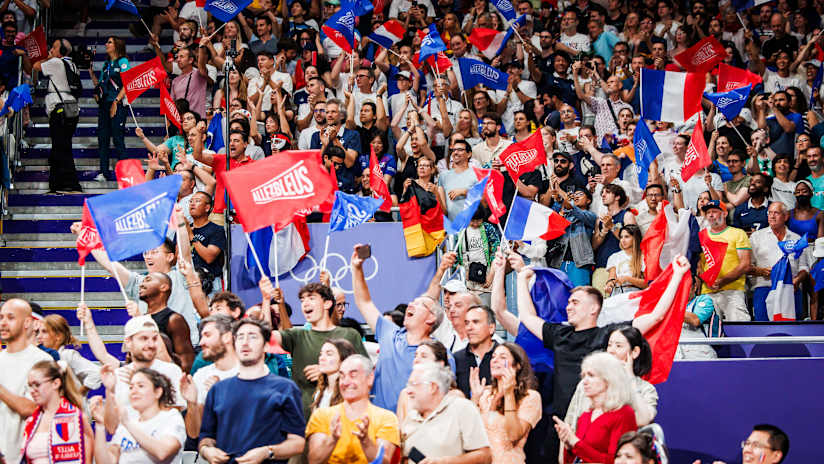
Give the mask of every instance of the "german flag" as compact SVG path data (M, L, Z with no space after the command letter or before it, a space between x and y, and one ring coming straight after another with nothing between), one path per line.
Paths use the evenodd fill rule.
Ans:
M437 200L433 200L434 196L419 186L416 182L412 182L402 201L399 205L408 255L410 257L421 257L431 255L446 236L443 224L443 212Z

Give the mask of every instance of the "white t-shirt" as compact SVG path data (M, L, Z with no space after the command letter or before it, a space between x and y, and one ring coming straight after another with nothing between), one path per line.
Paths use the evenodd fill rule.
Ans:
M181 464L186 435L185 424L181 415L176 409L161 410L161 411L149 420L143 421L137 420L137 424L142 431L153 437L163 437L172 436L181 444L177 453L168 459L162 461L154 458L141 448L137 441L122 424L118 426L110 443L120 447L120 457L117 464L144 464L148 463Z
M631 257L623 250L613 253L608 259L606 267L607 270L614 268L616 269L616 277L632 277L631 264ZM643 271L645 267L642 259L641 266Z
M193 380L198 392L198 404L205 404L205 402L208 391L205 383L210 377L215 376L220 380L236 376L238 372L238 365L236 365L232 368L227 370L219 370L214 363L197 370L193 376Z
M175 364L155 359L151 365L152 369L166 376L170 381L175 393L175 405L185 409L186 403L179 391L180 378L183 374L181 369ZM134 370L134 366L130 365L125 365L120 367L116 370L117 382L115 388L115 394L117 403L121 405L128 405L130 412L134 412L130 404L129 395L130 377Z
M290 75L279 71L273 71L270 79L271 85L266 87L263 91L263 97L264 99L261 108L262 111L270 111L272 107L271 97L274 84L279 81L282 83L282 87L287 93L291 95L293 88L292 79ZM250 96L257 94L264 85L262 76L249 81L247 93Z
M800 88L806 84L806 80L801 78L796 74L791 73L786 77L782 77L776 72L766 69L765 70L763 78L764 86L764 91L773 93L781 90L785 90L790 87L793 86Z
M311 141L313 135L317 132L319 132L319 128L316 126L311 126L301 130L298 141L298 150L306 150L310 149Z
M561 33L560 38L560 42L565 45L579 52L589 52L591 47L590 44L590 40L588 36L580 33L577 33L571 36Z
M402 92L390 96L389 103L390 114L389 115L391 121L395 116L402 111L406 98L406 94ZM407 113L412 109L413 109L411 104L406 106L406 108L398 124L398 127L403 128L407 128ZM413 102L417 102L417 98L411 89L406 92L411 96Z
M388 18L398 18L400 12L407 12L411 9L412 3L410 0L396 0L391 2ZM427 17L431 18L435 18L435 10L431 0L418 0L416 3L420 6L425 8Z
M47 114L51 113L56 105L61 102L60 97L65 102L72 101L76 101L75 97L70 93L64 66L60 58L54 57L42 62L42 73L50 78L51 82L47 86L48 92L45 98L45 102L47 107ZM76 72L76 67L69 57L65 59ZM55 85L60 91L60 95L56 94Z
M33 365L41 361L48 361L52 360L51 356L34 345L30 345L23 350L16 353L5 351L0 352L0 384L11 393L18 396L23 396L30 399L28 384L28 374ZM0 401L0 450L5 456L6 463L19 463L21 459L20 453L22 442L24 419L10 408L5 402Z
M771 201L779 201L785 204L788 210L791 210L795 208L796 202L794 192L797 183L793 181L784 182L777 178L774 178L771 190Z

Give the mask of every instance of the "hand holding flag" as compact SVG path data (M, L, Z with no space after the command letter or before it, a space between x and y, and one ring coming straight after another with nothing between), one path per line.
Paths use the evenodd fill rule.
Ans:
M712 164L712 160L709 155L708 150L703 135L703 125L699 116L699 120L694 129L687 150L681 173L682 180L686 182L696 173L700 170Z
M482 169L473 167L476 177L479 181L488 176L489 180L486 185L484 191L484 197L491 212L489 219L490 222L497 224L501 216L506 213L506 207L503 201L502 196L503 192L504 178L500 171L493 169Z
M392 199L387 185L383 176L383 173L373 147L370 145L371 154L370 155L370 171L369 184L374 197L383 199L383 203L379 209L385 212L390 212L392 205Z
M464 204L463 208L455 217L453 221L449 221L448 217L444 216L444 228L449 235L455 235L467 228L479 205L484 194L486 185L489 180L489 174L487 176L474 184L468 191L464 200Z
M703 95L716 106L717 110L723 114L727 121L731 121L739 114L741 110L746 104L752 88L752 83L743 87L722 92L705 92Z
M538 130L521 142L513 143L503 151L499 157L501 161L505 164L509 175L513 182L517 183L520 176L536 169L540 166L547 164L547 160L546 153L543 141L542 131Z
M646 188L648 180L649 170L652 163L661 152L647 125L645 120L641 119L636 126L633 139L636 163L638 170L637 174L639 185L642 189Z

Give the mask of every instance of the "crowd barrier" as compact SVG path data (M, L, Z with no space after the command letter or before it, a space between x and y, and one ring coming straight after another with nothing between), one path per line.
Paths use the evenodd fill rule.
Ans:
M373 301L382 312L390 310L400 303L407 303L425 291L436 267L436 258L434 254L424 258L411 259L407 257L402 223L366 223L354 229L333 233L330 240L326 266L331 275L332 285L342 288L350 305L345 314L363 323L363 318L354 306L349 261L355 244L371 244L372 256L364 265L364 271ZM292 324L302 324L304 320L298 298L298 289L307 283L318 281L329 225L324 223L307 224L310 232L310 252L293 270L280 275L280 285L292 310ZM233 226L231 267L233 292L239 295L247 306L259 303L261 299L258 288L241 289L242 274L247 273L246 260L247 241L240 226Z
M824 321L799 321L793 322L725 322L723 327L726 337L765 337L788 336L799 337L820 336L824 335ZM786 357L824 357L824 344L807 343L803 344L743 344L735 346L716 347L720 355L726 358L745 358Z

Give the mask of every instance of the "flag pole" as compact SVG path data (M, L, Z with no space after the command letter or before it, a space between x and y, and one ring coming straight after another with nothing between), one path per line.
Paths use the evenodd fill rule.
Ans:
M349 54L350 68L350 75L351 77L354 73L354 50Z
M327 233L327 236L325 241L324 252L321 262L321 266L322 270L329 272L326 268L326 264L328 251L330 241L331 233Z
M119 277L116 272L115 275L115 279L118 285L120 291L123 297L125 302L126 302L130 301L121 282ZM116 261L112 263L117 263Z
M151 29L145 22L142 17L138 16L140 19L140 21L144 26L149 34L150 38L151 37L153 33Z
M735 123L730 122L731 125L734 130L738 135L744 142L748 148L751 148L751 145L749 141L742 135L734 124Z
M216 34L224 27L226 23L224 23L219 27L211 34L206 38L210 40L215 34Z
M257 266L261 274L261 278L266 275L263 269L260 261L256 251L252 243L250 238L249 233L244 231L245 236L250 250L251 250Z
M167 139L169 137L168 122L167 116L164 113L164 126L166 131L166 135Z
M83 304L85 303L85 263L79 267L81 267L81 276L80 289L81 287L80 303ZM80 337L82 338L84 335L84 322L81 318L80 325Z
M140 127L136 119L135 114L133 110L132 106L130 103L126 103L129 108L131 115L136 126L136 127Z
M274 252L275 281L275 287L279 289L279 278L278 255L279 250L278 245L278 232L272 227L273 232Z

